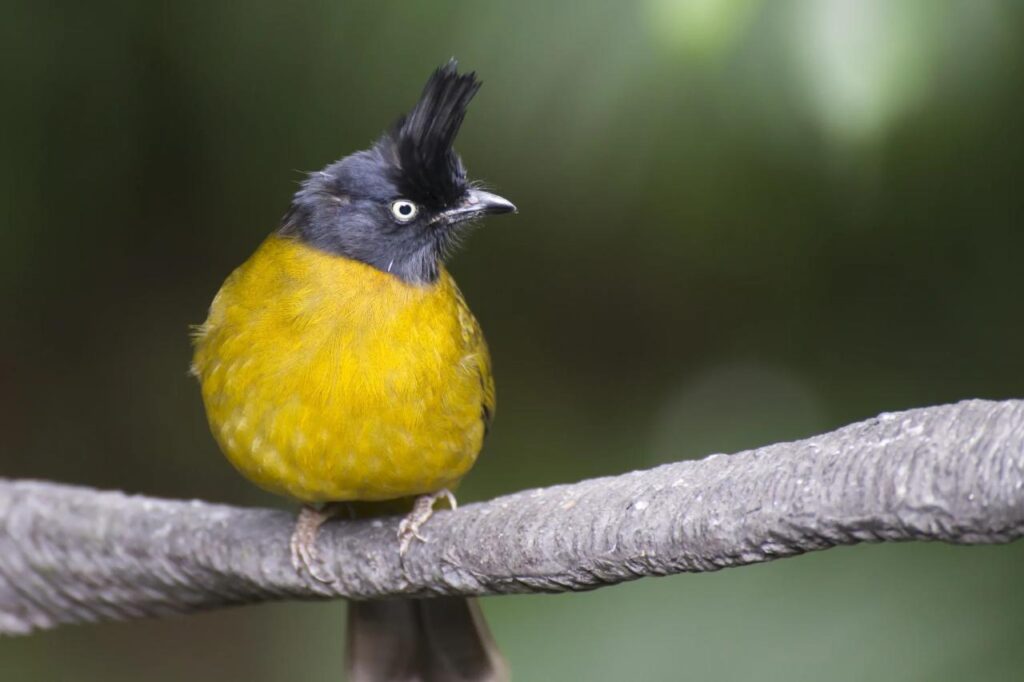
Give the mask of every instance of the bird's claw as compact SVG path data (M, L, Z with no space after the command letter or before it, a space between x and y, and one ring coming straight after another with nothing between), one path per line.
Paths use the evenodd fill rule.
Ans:
M398 532L399 544L399 555L404 556L410 547L413 540L418 540L426 543L426 538L418 532L418 526L410 522L407 517L400 523Z
M318 581L324 583L332 583L336 581L336 577L321 561L316 546L317 537L320 526L334 515L328 511L316 509L305 505L300 513L290 540L291 562L297 573L305 572Z
M423 525L430 519L434 512L434 506L439 499L445 499L452 510L457 509L457 502L453 494L447 489L443 489L437 492L420 496L416 499L412 511L401 520L398 527L399 551L400 556L404 557L415 539L427 543L427 538L419 533Z

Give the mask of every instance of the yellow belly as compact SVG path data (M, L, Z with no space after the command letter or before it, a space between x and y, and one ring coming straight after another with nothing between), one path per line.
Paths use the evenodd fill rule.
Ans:
M484 436L484 416L493 412L493 390L488 353L480 331L449 274L444 270L435 285L414 286L360 263L312 249L289 238L272 236L226 281L211 306L209 318L197 331L193 371L199 377L211 431L229 460L243 475L267 490L303 501L382 500L434 491L455 484L474 463Z

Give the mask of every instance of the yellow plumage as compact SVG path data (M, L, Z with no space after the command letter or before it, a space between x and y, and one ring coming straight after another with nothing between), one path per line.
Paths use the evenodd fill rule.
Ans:
M481 447L486 425L494 408L494 389L487 346L453 279L443 268L434 284L413 285L363 263L315 249L296 239L274 234L228 278L213 301L207 321L196 332L193 372L199 377L211 430L227 457L243 475L269 491L307 502L390 499L451 488L472 466Z

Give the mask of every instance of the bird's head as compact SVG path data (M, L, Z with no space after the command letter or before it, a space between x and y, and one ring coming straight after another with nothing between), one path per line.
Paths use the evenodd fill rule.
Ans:
M302 239L315 248L363 262L413 284L425 284L437 280L440 263L473 221L489 214L515 212L515 206L504 198L483 190L468 181L463 163L452 147L470 101L481 85L473 73L459 74L454 60L433 72L413 110L403 116L368 150L356 152L309 176L296 194L282 224L281 233Z

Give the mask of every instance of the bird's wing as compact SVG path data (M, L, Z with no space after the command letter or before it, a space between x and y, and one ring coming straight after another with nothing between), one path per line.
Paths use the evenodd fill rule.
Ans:
M454 291L463 340L467 351L465 361L470 368L477 373L481 388L481 415L485 428L485 435L489 430L493 419L496 406L495 384L492 372L490 353L482 331L478 322L470 310L457 286L454 286Z

